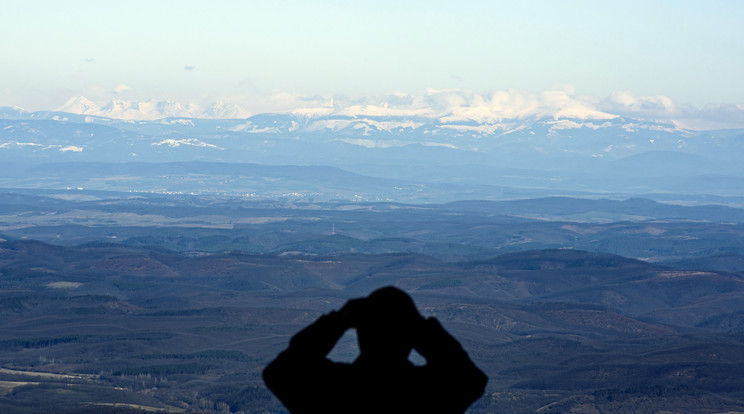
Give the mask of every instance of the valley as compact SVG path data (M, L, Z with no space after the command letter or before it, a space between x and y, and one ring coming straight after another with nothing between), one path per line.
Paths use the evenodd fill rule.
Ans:
M490 378L486 394L470 408L472 413L689 411L693 412L744 412L741 371L744 366L744 270L742 264L741 209L717 206L680 206L637 199L619 200L552 198L502 202L471 202L419 205L397 203L262 201L241 198L78 191L5 191L0 199L0 349L0 410L35 414L59 406L71 413L102 412L286 412L263 384L259 373L298 330L352 298L366 295L379 286L395 285L411 293L423 315L437 317ZM344 336L329 357L351 362L358 353L353 331Z

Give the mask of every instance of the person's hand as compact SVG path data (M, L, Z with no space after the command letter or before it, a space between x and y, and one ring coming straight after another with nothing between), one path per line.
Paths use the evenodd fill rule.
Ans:
M412 345L414 350L426 358L425 353L427 348L430 347L429 342L431 341L430 334L432 325L437 325L436 320L434 317L425 318L419 314L419 316L411 325L411 329L413 341Z
M340 310L341 315L346 322L349 328L355 328L360 317L365 314L366 310L366 298L358 298L356 299L352 299L346 302L346 303Z

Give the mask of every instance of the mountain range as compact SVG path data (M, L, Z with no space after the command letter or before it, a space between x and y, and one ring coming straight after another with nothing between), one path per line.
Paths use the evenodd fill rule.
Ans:
M406 185L457 185L462 198L498 198L496 187L544 189L602 194L614 193L632 195L653 193L700 194L736 196L744 192L744 171L738 162L744 155L744 129L697 131L685 128L676 123L647 121L611 116L604 119L541 117L475 121L451 114L434 117L413 114L409 116L283 113L261 114L240 118L215 119L176 117L139 121L55 111L26 112L17 108L3 107L0 111L0 162L24 165L70 162L147 163L201 161L224 163L249 163L280 166L330 166L360 175L405 181ZM160 102L120 104L122 111L131 110L190 114L193 108ZM86 112L84 105L96 105L81 99L72 104L78 112ZM214 107L213 111L231 112L230 107Z
M136 102L128 101L119 99L100 105L82 96L74 96L55 111L120 119L154 120L172 117L217 118L244 118L250 116L250 112L233 104L215 103L203 108L191 103L185 103L163 100L151 100Z

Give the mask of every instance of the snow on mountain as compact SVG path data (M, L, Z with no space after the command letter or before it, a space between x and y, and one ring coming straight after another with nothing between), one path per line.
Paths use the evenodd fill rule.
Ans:
M205 113L211 111L220 111L220 107L210 108L203 112L196 104L151 100L135 102L120 100L113 100L101 106L86 98L78 96L72 98L53 111L126 120L154 120L172 117L204 117ZM222 109L222 113L228 110Z
M224 148L219 147L213 144L209 144L195 138L175 139L168 139L164 139L158 142L152 143L153 146L159 146L164 145L175 148L179 147L183 145L187 146L202 147L224 150Z
M56 150L63 153L66 152L81 152L85 149L79 146L71 145L64 146L60 145L48 145L31 142L4 142L0 144L0 150L7 149L29 149L33 152L42 151Z
M197 106L189 103L185 104L169 101L159 101L151 100L140 102L131 102L120 100L115 100L102 107L97 115L111 118L122 119L153 120L172 117L196 117L200 114Z
M604 101L560 91L538 94L502 90L483 96L465 91L427 91L419 96L400 94L372 99L305 97L282 93L255 107L270 107L272 112L253 114L234 102L199 104L160 100L95 102L82 96L74 97L54 111L26 112L16 107L0 107L0 162L38 164L63 162L148 163L202 161L224 163L253 163L273 165L325 165L376 177L483 186L512 186L528 188L561 188L572 191L616 191L629 194L674 192L728 195L744 192L744 171L739 164L744 155L744 129L697 131L686 126L684 111L664 99L618 95ZM713 113L721 119L744 120L744 107L725 107ZM241 182L236 177L222 178L222 182Z
M101 106L85 97L77 96L70 99L63 105L55 109L54 111L124 120L157 120L167 118L177 118L226 119L238 119L250 117L251 113L237 105L219 102L213 103L204 107L191 103L182 103L165 100L150 100L135 102L120 100L113 100Z
M273 112L292 114L306 119L336 117L340 119L353 118L366 118L368 127L371 119L399 119L436 118L448 123L473 122L482 123L496 123L506 119L519 119L552 117L556 119L566 118L584 120L609 120L619 116L599 109L582 98L572 96L563 91L546 92L539 95L525 94L512 91L495 93L487 96L483 96L464 91L444 91L428 90L423 96L387 96L378 101L371 98L359 100L309 99L281 93L277 98L283 108ZM190 117L208 119L236 119L249 117L251 113L235 103L218 102L204 105L151 99L144 101L134 102L117 99L101 105L84 97L73 97L55 111L131 120L153 120L170 117ZM400 126L378 124L372 128L389 130ZM337 126L316 126L336 130Z
M673 151L701 154L713 159L731 159L744 155L744 143L741 130L701 132L687 129L680 123L650 121L585 112L574 118L555 116L503 118L496 120L478 120L446 112L437 115L414 112L392 115L352 114L350 110L354 105L339 106L331 112L297 112L251 115L234 105L220 103L202 108L196 105L152 100L139 102L113 101L101 106L83 97L74 97L59 108L60 112L23 112L13 108L0 108L0 156L9 159L22 154L11 151L35 151L33 156L41 155L41 148L55 149L69 157L79 156L94 157L96 152L108 160L124 161L134 153L141 159L204 159L215 157L223 161L243 160L306 163L324 163L330 157L347 160L363 155L369 161L372 152L387 151L387 156L400 149L401 158L418 156L414 151L426 152L422 160L436 153L445 163L454 154L461 158L458 163L468 163L467 158L480 157L476 162L517 166L530 162L568 158L615 160L649 151ZM564 108L581 106L568 102ZM229 116L229 119L209 117L218 115Z
M76 96L71 98L63 105L55 110L55 111L86 115L97 115L106 116L101 114L101 107L93 101L81 96Z
M376 177L398 178L403 177L444 182L547 188L559 185L571 190L608 189L625 192L712 191L722 194L744 191L740 161L744 156L744 130L693 131L678 123L649 121L624 117L597 118L525 117L476 120L448 114L344 115L334 112L256 114L245 118L232 118L240 109L224 104L206 108L213 113L232 114L230 120L193 116L204 113L196 106L164 101L127 102L115 101L101 106L80 96L67 102L60 110L73 110L79 113L41 111L30 113L13 108L0 108L0 162L10 163L103 162L118 163L135 162L152 163L198 161L287 165L326 165ZM104 117L114 113L118 118Z

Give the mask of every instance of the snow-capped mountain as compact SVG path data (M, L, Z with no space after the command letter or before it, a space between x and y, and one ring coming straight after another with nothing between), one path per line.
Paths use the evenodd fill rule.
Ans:
M201 161L236 162L281 165L325 165L373 176L472 184L570 188L576 190L641 192L690 190L716 193L744 191L744 184L715 189L721 183L744 182L744 173L739 160L744 158L744 130L694 131L672 122L652 122L613 116L586 118L555 117L529 117L478 121L448 114L437 116L426 114L395 115L312 113L261 114L230 119L197 118L192 116L160 117L165 113L190 114L199 112L197 107L164 102L112 103L103 108L80 97L64 106L79 113L56 111L24 112L16 108L0 108L0 161L44 163L65 161L128 162ZM211 109L214 115L239 114L241 109L223 105ZM150 113L154 120L130 120L125 114ZM101 116L105 113L123 114L122 119ZM654 183L662 178L665 184Z
M171 117L194 117L202 115L200 108L193 104L185 104L169 101L164 101L150 100L138 102L134 102L122 100L114 100L102 106L84 97L77 96L70 99L64 105L54 110L57 112L65 112L84 115L91 115L119 119L153 120Z
M136 102L121 100L113 100L102 106L82 96L77 96L69 99L65 104L54 110L54 112L60 112L109 118L123 120L154 120L177 117L190 118L225 119L246 118L252 114L236 105L219 102L213 103L204 107L191 103L182 103L164 100L149 100Z
M84 97L80 96L76 96L69 99L65 104L60 107L56 109L56 111L63 112L78 114L89 115L99 115L101 111L101 107L94 102Z

